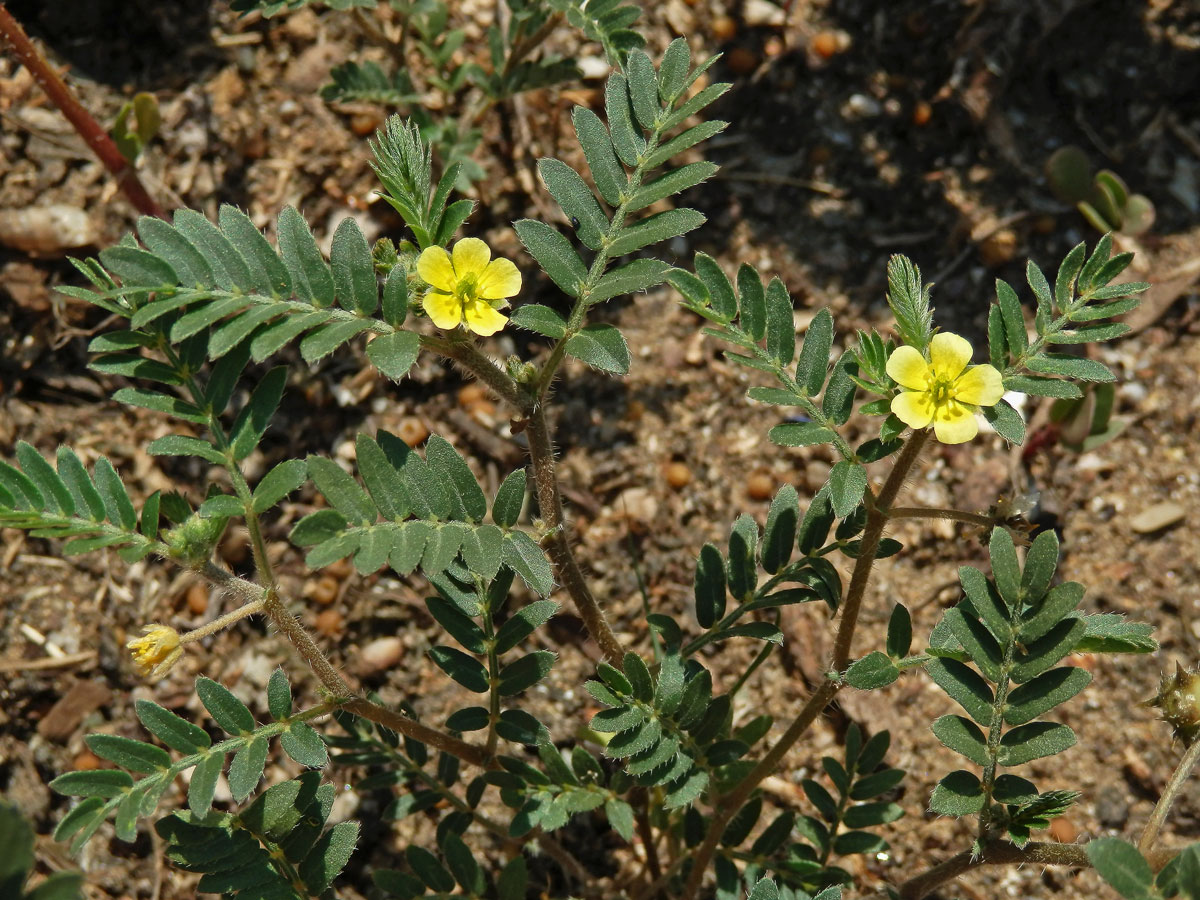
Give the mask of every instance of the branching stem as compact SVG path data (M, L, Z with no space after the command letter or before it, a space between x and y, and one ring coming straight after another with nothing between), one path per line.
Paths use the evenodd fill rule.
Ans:
M109 134L79 102L69 88L44 58L29 38L22 27L0 1L0 36L12 49L19 62L26 67L50 100L64 115L100 161L116 179L119 187L139 213L166 219L164 211L145 189L135 170L120 152Z
M996 524L996 520L990 516L953 509L943 508L903 507L895 507L888 512L888 519L935 519L957 521L986 528L990 528Z
M861 548L842 607L842 614L828 671L837 674L846 668L862 602L881 539L888 520L888 511L902 488L929 437L929 430L920 430L911 435L898 455L889 476L876 497L867 494L868 513L861 543ZM776 772L784 757L833 699L840 687L840 683L828 677L810 697L789 727L751 772L728 793L721 797L719 807L715 810L704 839L692 857L692 866L682 897L687 900L696 898L719 841L729 821L744 804L763 780Z
M1076 867L1092 867L1082 846L1071 844L1043 843L1029 843L1023 849L1006 842L997 842L985 845L982 852L977 855L968 850L962 852L924 873L911 879L899 887L900 900L922 900L941 885L973 869L987 865L1010 864L1037 864Z

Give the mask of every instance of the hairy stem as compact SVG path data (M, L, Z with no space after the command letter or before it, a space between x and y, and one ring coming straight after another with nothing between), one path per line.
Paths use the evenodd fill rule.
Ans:
M200 570L208 579L248 601L256 601L262 604L262 611L295 648L327 691L341 707L354 714L451 754L468 763L483 768L489 767L492 758L485 748L475 746L415 720L408 716L356 696L304 627L287 609L278 593L232 575L209 562Z
M1193 770L1200 761L1200 739L1196 739L1190 746L1170 778L1143 831L1138 844L1138 848L1142 855L1149 857L1172 805L1179 795Z
M965 851L901 885L899 891L900 900L921 900L943 884L973 869L988 865L1028 863L1090 868L1091 864L1082 846L1071 844L1041 843L1029 843L1022 849L1005 841L986 845L978 855Z
M39 52L22 27L0 1L0 37L10 45L19 62L26 67L53 104L61 111L96 156L116 179L119 186L134 207L142 214L165 218L164 211L143 186L135 170L120 152L109 134L79 102L68 87Z
M556 474L552 442L543 406L539 403L532 412L526 432L528 437L533 474L540 512L548 528L543 544L553 562L559 579L573 601L589 633L598 643L607 661L619 668L625 652L608 622L603 609L592 594L571 548L567 524Z
M958 521L987 528L993 527L996 520L990 516L953 509L914 507L895 507L888 512L888 519L936 519Z
M846 668L862 602L881 539L888 520L888 510L901 490L929 436L927 429L912 433L898 456L879 494L873 499L867 494L868 514L860 551L844 601L831 662L826 671L840 672ZM794 721L751 772L729 793L721 797L720 805L715 810L704 839L692 857L692 866L682 897L686 900L695 900L721 836L729 821L766 777L775 773L786 754L807 730L837 693L840 684L827 678L809 698Z
M236 609L217 618L207 624L186 633L180 636L180 644L196 641L215 633L244 618L261 612L263 608L263 600L261 599L251 600Z
M499 397L524 413L529 413L530 402L515 381L499 366L479 349L473 340L454 335L448 338L422 335L421 340L423 346L456 362L481 381Z

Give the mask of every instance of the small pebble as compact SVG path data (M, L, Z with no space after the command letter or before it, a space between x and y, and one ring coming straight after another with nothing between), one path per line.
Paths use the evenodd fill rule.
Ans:
M724 60L730 71L736 75L745 76L753 73L758 67L760 59L757 53L746 47L737 46L731 49L726 55Z
M712 37L719 42L730 41L737 33L737 24L735 20L727 16L723 16L713 20L711 27Z
M985 265L990 268L997 268L1010 262L1016 254L1018 247L1017 235L1010 229L1002 229L990 235L978 245L980 256Z
M208 589L206 585L202 583L194 583L188 589L186 596L186 603L189 611L192 615L199 616L206 612L208 605Z
M1049 828L1050 835L1055 842L1068 844L1074 843L1078 835L1078 831L1074 824L1068 819L1064 817L1060 817L1051 821Z
M686 463L679 461L670 462L665 468L664 473L667 482L673 489L677 490L681 489L691 482L691 468Z
M829 59L840 51L840 43L837 33L833 31L821 31L814 36L811 43L812 50L819 56L824 59Z
M428 427L418 418L414 416L408 416L401 420L397 429L398 436L410 447L416 447L425 441L430 433Z
M1173 501L1165 501L1147 508L1133 517L1129 522L1131 530L1138 534L1151 534L1167 528L1180 522L1185 516L1185 508L1180 504Z
M320 634L331 637L338 635L341 631L344 623L342 614L336 609L324 609L316 618L315 625L316 629Z
M457 394L457 398L459 405L465 408L473 405L483 400L487 399L487 391L485 387L478 382L471 382L461 387Z
M315 582L312 582L305 592L315 602L323 606L328 606L336 600L339 592L339 581L329 575L324 575Z
M754 500L767 500L773 496L776 486L774 479L769 474L762 472L751 473L747 481L747 495Z
M397 637L384 637L372 641L363 647L358 656L358 671L365 675L377 673L395 666L402 658L404 649L402 641Z
M104 764L103 761L89 750L83 750L73 759L73 768L76 770L83 770L88 771L102 768Z
M932 117L932 107L927 101L919 101L914 107L912 114L912 120L913 124L919 127L923 127L929 123Z
M1095 808L1096 816L1101 825L1107 828L1120 829L1124 827L1129 817L1129 804L1122 792L1115 788L1110 788L1102 790L1096 801Z

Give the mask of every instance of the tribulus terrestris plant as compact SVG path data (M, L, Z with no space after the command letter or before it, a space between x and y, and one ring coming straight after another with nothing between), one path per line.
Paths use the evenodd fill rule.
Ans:
M960 709L931 723L932 735L964 759L920 805L967 821L961 854L906 874L888 895L916 900L975 866L997 863L1092 866L1125 898L1200 896L1200 846L1163 847L1158 830L1199 756L1196 674L1177 672L1155 699L1187 749L1137 847L1112 838L1081 847L1033 840L1078 795L1029 781L1027 763L1070 750L1076 738L1053 710L1088 687L1089 672L1066 661L1072 654L1152 652L1149 626L1080 611L1086 587L1057 579L1058 537L1003 514L903 506L903 490L930 441L966 445L987 425L1014 445L1025 440L1024 420L1007 398L1022 394L1073 401L1114 374L1073 347L1118 338L1144 284L1117 282L1132 255L1111 255L1110 237L1070 250L1052 281L1031 261L1032 323L1016 288L997 281L982 361L964 337L938 329L919 268L899 255L887 267L894 334L860 332L831 360L838 325L827 308L797 337L789 290L745 263L731 276L703 252L684 267L665 262L655 251L705 221L698 211L666 202L713 175L716 165L675 160L725 127L696 118L728 85L696 83L713 61L694 63L682 38L655 65L641 49L626 47L604 90L604 117L578 106L571 116L590 179L557 158L539 162L540 177L570 226L527 218L512 225L531 258L568 300L566 315L521 297L532 266L500 257L468 232L473 200L455 197L462 162L441 169L414 121L393 117L371 143L383 191L409 227L404 240L370 246L351 218L337 227L328 261L296 209L279 213L274 247L243 212L225 205L214 223L195 211L139 220L136 233L76 266L91 286L65 289L105 309L123 325L92 340L93 368L129 379L114 399L158 412L186 426L148 445L151 455L197 457L225 472L225 480L151 495L136 509L112 464L61 446L52 462L24 442L0 469L0 523L62 541L66 556L110 547L127 561L155 555L198 574L239 601L238 608L195 632L152 621L127 646L146 678L162 678L195 641L253 615L263 617L297 652L293 672L276 671L255 712L217 680L196 680L208 728L144 698L135 705L146 739L93 733L88 748L117 767L61 774L52 787L78 799L55 833L77 851L111 819L118 838L131 841L149 818L172 865L201 874L198 891L246 898L331 897L360 833L356 821L328 822L338 784L395 794L387 817L428 816L427 841L404 848L400 866L369 872L383 897L833 898L853 888L847 858L887 848L880 829L906 812L894 799L906 773L888 763L890 734L848 729L843 752L819 761L825 777L801 780L804 801L788 806L762 789L842 690L875 690L923 669ZM705 544L694 563L694 620L647 608L651 655L630 648L643 623L611 620L580 562L560 488L547 410L565 356L617 377L629 370L632 354L619 328L591 321L597 305L666 283L728 348L725 358L762 374L750 398L780 407L781 422L764 437L785 448L829 444L838 461L813 497L781 486L762 526L747 514L732 522L727 545ZM358 434L352 467L323 455L281 459L258 479L244 465L270 427L299 363L254 371L296 343L304 365L314 365L358 340L381 377L401 382L423 352L454 362L506 405L530 455L489 497L468 460L437 434L417 449L387 431ZM313 571L349 558L356 569L428 586L425 606L446 636L428 655L462 691L462 705L441 721L422 713L420 697L398 708L353 690L294 614L297 599L281 592L264 529L284 499L303 490L324 501L289 532ZM905 550L886 530L898 519L966 521L985 535L991 565L960 569L961 597L928 635L916 636L907 606L896 600L884 635L857 634L875 562ZM770 708L748 719L735 715L734 699L755 669L773 665L784 605L824 603L834 632L823 678L800 709ZM555 681L556 652L531 648L563 600L573 608L600 652L586 689L600 709L570 730L552 730L529 710L529 689ZM586 868L558 832L578 816L620 838L588 851L611 853L618 861L603 878ZM241 579L215 561L213 549L232 520L245 524L257 576ZM709 669L712 644L752 640L762 647L732 684L718 685ZM497 361L481 339L514 327L545 338L546 349ZM265 763L279 752L294 760L297 776L260 790ZM846 425L856 411L875 423L868 441L852 445ZM310 676L319 699L297 707L290 682ZM883 483L871 483L867 463L891 465ZM515 604L518 580L541 599ZM852 659L856 635L876 648ZM222 775L232 800L213 803ZM25 858L9 877L20 891Z

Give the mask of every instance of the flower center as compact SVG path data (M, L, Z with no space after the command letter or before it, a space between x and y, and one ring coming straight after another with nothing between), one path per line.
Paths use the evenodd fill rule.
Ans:
M464 305L472 302L477 299L477 276L472 273L461 276L458 280L455 290L455 295Z
M955 379L950 379L943 377L937 377L931 380L929 391L932 401L935 406L944 406L954 399L956 394L955 387Z

